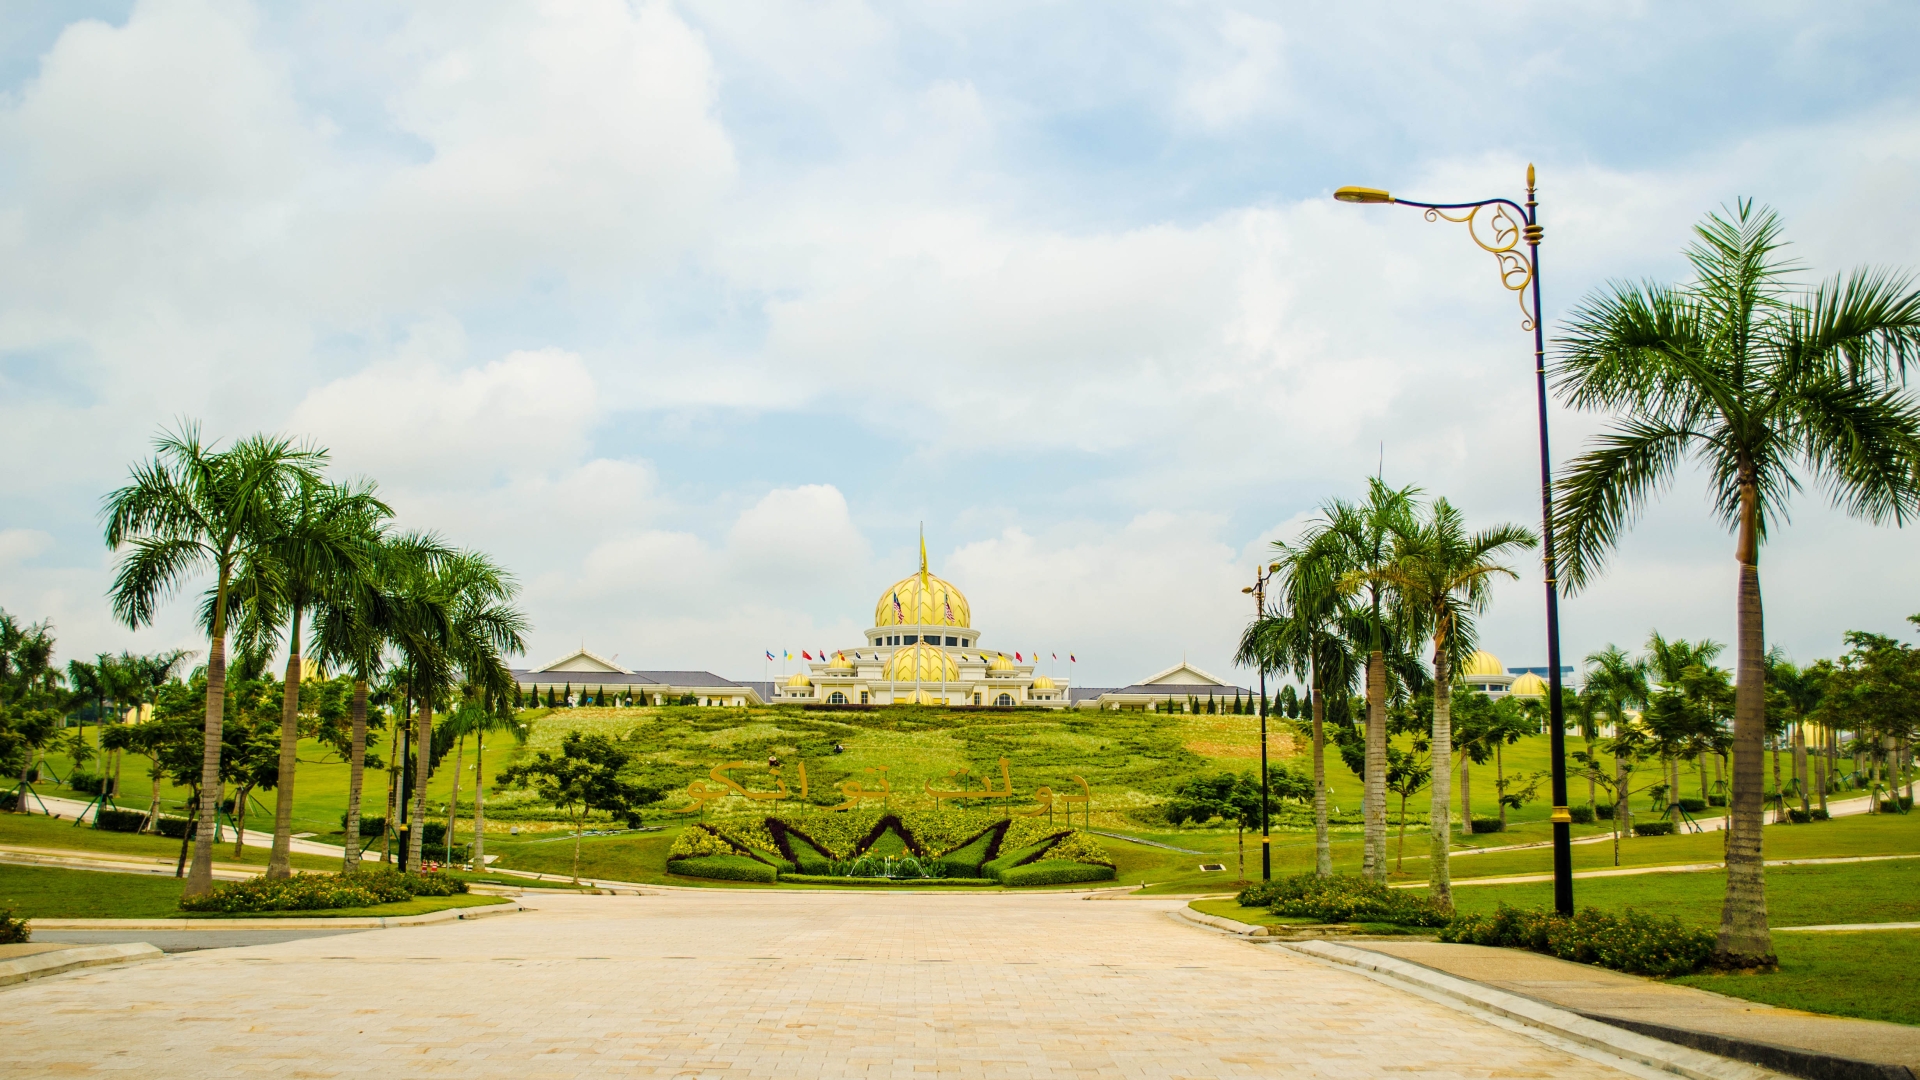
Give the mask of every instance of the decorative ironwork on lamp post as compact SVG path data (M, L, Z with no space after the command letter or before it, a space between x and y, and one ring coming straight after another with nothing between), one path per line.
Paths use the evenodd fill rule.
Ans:
M1257 658L1259 678L1259 701L1258 708L1260 723L1261 796L1260 819L1262 881L1271 881L1271 852L1269 810L1268 732L1267 727L1268 708L1265 676L1268 662L1263 658ZM1280 568L1280 564L1276 562L1257 572L1254 586L1242 588L1242 593L1253 595L1256 605L1256 622L1266 616L1264 596L1267 582Z
M1543 322L1541 315L1538 249L1544 232L1538 221L1534 166L1528 164L1525 206L1503 197L1463 203L1438 204L1398 198L1381 189L1343 186L1333 194L1337 201L1366 204L1383 203L1421 208L1427 220L1466 224L1472 242L1496 258L1502 286L1515 293L1523 316L1521 327L1534 337L1547 636L1555 907L1563 914L1573 914L1573 896L1561 674L1557 583L1556 579Z

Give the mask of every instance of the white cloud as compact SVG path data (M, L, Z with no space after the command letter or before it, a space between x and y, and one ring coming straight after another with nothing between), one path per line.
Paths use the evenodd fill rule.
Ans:
M1230 9L1218 15L1216 37L1195 48L1189 60L1189 70L1180 94L1181 106L1206 129L1217 131L1233 127L1257 113L1274 111L1287 104L1284 83L1286 34L1278 23Z

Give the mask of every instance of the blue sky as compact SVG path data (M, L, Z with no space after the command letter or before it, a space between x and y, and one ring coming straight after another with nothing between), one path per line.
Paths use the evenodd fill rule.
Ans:
M1331 189L1360 182L1440 199L1516 193L1529 160L1541 168L1548 319L1609 278L1675 278L1690 224L1738 195L1777 205L1812 271L1916 263L1916 9L1900 4L1384 4L1355 19L1339 6L1294 4L433 4L16 3L0 31L0 430L14 468L0 475L0 608L55 621L69 653L190 642L184 603L139 635L114 627L100 598L111 573L94 510L161 426L192 416L220 435L279 429L325 443L342 471L376 477L405 522L498 554L523 580L536 661L583 643L632 665L758 676L760 651L851 645L881 590L911 569L921 521L936 565L971 596L983 645L1079 655L1078 682L1122 684L1185 658L1225 676L1253 566L1327 497L1356 495L1370 471L1450 497L1477 523L1536 520L1528 341L1490 263L1462 235L1403 210L1336 206ZM1607 579L1563 609L1568 655L1667 634L1731 638L1732 544L1710 519L1699 482L1684 477L1625 544ZM1770 637L1801 659L1833 654L1845 628L1898 632L1920 603L1911 536L1849 522L1809 495L1764 560ZM1537 575L1526 566L1484 619L1484 643L1513 664L1542 662ZM1603 419L1554 410L1556 452L1571 455Z

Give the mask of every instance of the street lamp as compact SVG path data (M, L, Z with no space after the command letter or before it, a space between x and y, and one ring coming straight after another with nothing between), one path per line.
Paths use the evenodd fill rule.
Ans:
M1259 702L1258 709L1260 721L1261 797L1260 817L1262 881L1271 880L1271 856L1268 806L1269 800L1267 705L1267 695L1265 678L1266 662L1264 658L1257 658L1259 673ZM1267 566L1264 571L1256 569L1255 585L1241 589L1243 593L1254 596L1256 607L1256 621L1266 616L1264 598L1266 585L1271 576L1280 569L1280 563L1276 562Z
M1364 204L1387 203L1422 208L1428 221L1447 221L1465 224L1474 243L1495 257L1502 286L1516 294L1523 316L1521 328L1534 334L1537 397L1548 664L1555 906L1561 914L1573 914L1570 826L1565 762L1558 610L1547 411L1543 326L1541 317L1538 248L1544 232L1538 223L1534 166L1527 167L1525 206L1503 198L1451 204L1435 204L1398 198L1383 189L1343 186L1333 194L1337 201Z

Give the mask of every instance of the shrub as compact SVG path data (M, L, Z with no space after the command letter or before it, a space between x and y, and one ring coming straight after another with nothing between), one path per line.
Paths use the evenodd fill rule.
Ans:
M1538 909L1517 909L1501 903L1493 915L1458 915L1438 932L1440 941L1527 949L1573 961L1594 964L1636 974L1660 976L1685 975L1702 969L1711 955L1715 939L1712 931L1683 925L1677 919L1643 913L1629 908L1617 916L1588 907L1569 917Z
M186 836L191 823L189 819L169 816L161 816L155 824L155 829L160 835L173 839L181 839Z
M347 874L298 873L283 879L256 878L220 884L206 895L182 899L181 908L188 911L230 913L293 910L315 910L362 907L408 900L416 896L445 896L468 892L467 883L436 873L402 873L389 867L360 869Z
M1568 808L1572 822L1578 824L1592 824L1595 820L1595 811L1593 807L1576 805Z
M0 811L11 812L17 810L18 794L13 791L0 792Z
M1705 811L1707 804L1705 800L1694 798L1681 798L1676 801L1681 809L1687 813L1699 813Z
M359 835L363 841L370 838L378 838L385 834L386 826L386 819L382 816L370 816L362 815L359 821ZM340 832L345 833L348 822L348 816L344 811L340 818ZM428 836L423 835L423 841L430 842Z
M667 866L669 872L684 876L726 880L772 883L778 881L778 871L772 866L743 855L712 855L698 857L669 859Z
M1633 827L1633 831L1636 836L1646 837L1672 835L1674 831L1674 823L1667 820L1654 820L1652 821L1638 822Z
M1709 795L1707 799L1708 805L1716 807L1725 807L1727 804L1727 799L1725 795Z
M1062 859L1051 858L1007 869L999 875L1000 883L1008 887L1026 887L1084 882L1114 880L1116 873L1113 867Z
M1313 918L1326 923L1379 922L1413 926L1442 926L1448 922L1448 913L1426 898L1410 892L1390 889L1384 884L1356 875L1334 875L1323 879L1309 872L1273 881L1274 896L1269 909L1279 915Z
M0 909L0 945L28 943L31 933L30 923L24 918L16 918L10 909Z
M1486 834L1502 832L1505 828L1505 823L1497 818L1475 818L1472 822L1472 832L1476 834Z
M1594 815L1598 820L1611 820L1614 818L1615 808L1613 804L1606 804L1596 804L1593 809Z
M1242 907L1266 907L1272 904L1279 894L1279 890L1285 879L1280 879L1252 883L1242 890L1236 899Z
M1046 850L1047 860L1064 860L1113 869L1113 861L1099 841L1086 832L1076 831Z
M670 861L675 859L733 855L738 853L738 848L711 828L703 825L694 825L683 830L669 850L668 857Z
M73 790L97 796L101 794L103 788L111 786L109 778L82 771L76 770L69 774L65 785Z
M1900 796L1896 799L1880 799L1878 805L1878 810L1882 813L1898 813L1912 810L1913 800L1908 796Z
M96 827L110 831L128 833L138 832L143 826L147 817L145 812L115 809L95 809Z
M1817 807L1805 810L1798 808L1789 808L1788 813L1789 818L1792 823L1801 824L1831 819L1829 811Z

